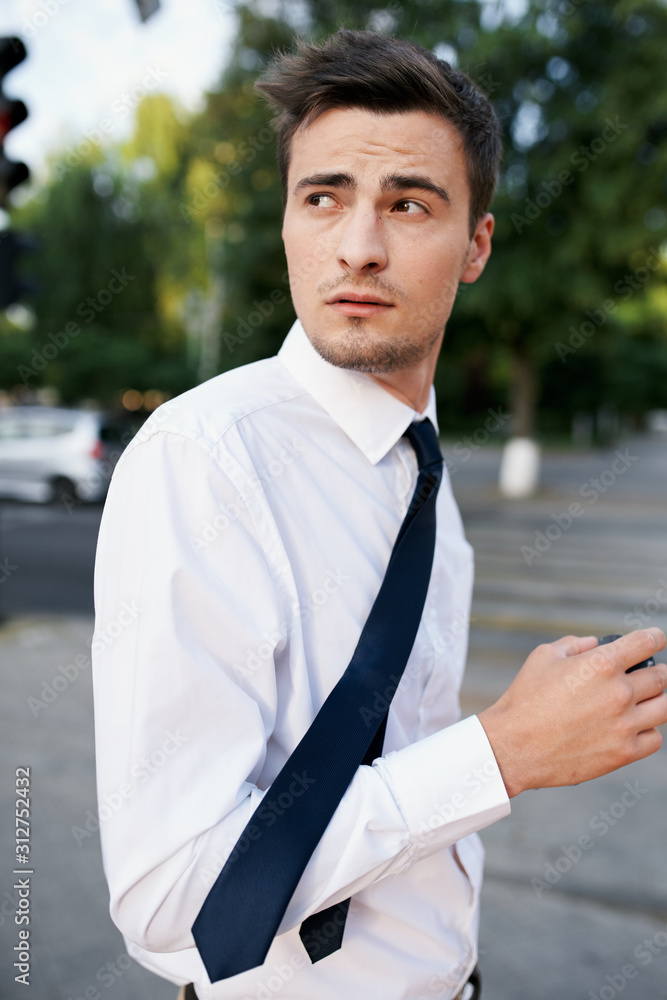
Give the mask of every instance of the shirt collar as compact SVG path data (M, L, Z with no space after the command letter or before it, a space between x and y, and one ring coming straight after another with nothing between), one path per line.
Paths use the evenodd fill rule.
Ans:
M312 345L301 323L296 320L278 353L281 362L367 457L372 464L377 464L397 442L411 423L428 417L438 433L434 389L431 385L428 403L422 414L392 395L367 374L335 366L323 359Z

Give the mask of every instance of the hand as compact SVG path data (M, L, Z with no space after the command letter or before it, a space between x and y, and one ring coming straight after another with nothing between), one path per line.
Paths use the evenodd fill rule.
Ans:
M667 638L658 627L634 632L599 648L595 637L578 638L571 635L534 649L508 689L495 704L479 715L499 766L509 797L531 788L570 785L595 778L656 752L662 746L662 737L655 727L667 722L667 668L663 663L628 674L624 671L663 648Z

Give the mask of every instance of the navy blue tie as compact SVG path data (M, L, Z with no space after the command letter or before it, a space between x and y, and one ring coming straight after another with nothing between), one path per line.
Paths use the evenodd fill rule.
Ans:
M442 457L433 425L428 419L411 425L405 433L415 449L419 471L415 491L390 556L387 571L349 665L268 790L266 800L291 802L280 817L260 803L208 894L191 930L210 981L216 982L262 965L300 878L358 767L380 756L387 714L380 718L374 709L378 696L396 690L413 647L429 585L436 535L435 502L442 475ZM349 899L304 921L302 938L314 962L340 947ZM307 947L319 918L335 925L324 946L315 938L315 947Z

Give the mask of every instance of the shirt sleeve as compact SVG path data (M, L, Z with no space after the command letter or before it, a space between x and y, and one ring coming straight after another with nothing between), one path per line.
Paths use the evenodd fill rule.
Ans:
M268 789L259 787L268 744L274 734L280 706L273 663L287 640L283 585L257 514L228 470L205 446L183 435L162 430L129 447L116 468L103 515L96 562L93 667L100 832L113 921L129 939L149 952L170 952L195 947L190 929L219 871ZM417 862L509 813L509 802L484 730L472 717L359 769L302 876L279 931L291 929L309 915Z

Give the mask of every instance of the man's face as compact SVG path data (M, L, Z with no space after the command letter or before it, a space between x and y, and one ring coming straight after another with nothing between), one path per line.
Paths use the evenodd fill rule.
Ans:
M380 115L361 109L334 109L324 113L306 128L296 132L292 141L283 236L295 309L312 343L323 357L338 366L376 373L393 372L416 367L436 358L459 283L475 281L489 256L493 217L486 214L469 237L469 190L461 139L455 128L439 116L421 111Z

